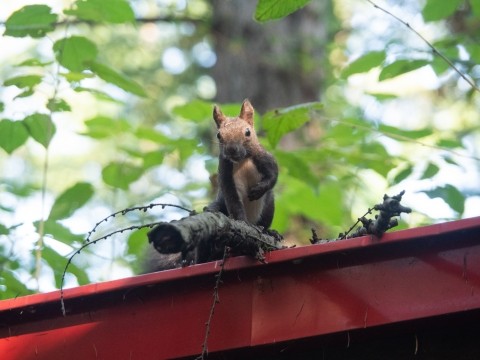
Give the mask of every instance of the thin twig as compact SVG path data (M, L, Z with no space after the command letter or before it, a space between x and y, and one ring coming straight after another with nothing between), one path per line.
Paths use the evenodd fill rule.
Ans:
M35 278L37 282L37 288L39 288L39 280L41 272L41 268L42 252L44 244L45 222L46 221L45 216L46 192L48 180L49 160L49 156L53 122L53 116L54 112L52 107L47 107L49 110L49 120L46 135L49 140L45 147L45 154L42 172L41 197L41 218L39 222L38 231L39 237L36 244L35 255ZM56 62L56 66L53 75L54 84L52 97L50 99L53 104L57 100L60 84L60 72L61 68L60 63L63 56L63 48L64 44L63 43L59 53L59 61ZM69 28L69 24L67 20L64 34L65 38L68 34Z
M370 214L371 214L374 209L375 208L369 208L367 212L363 215L363 217L357 219L356 223L355 223L344 233L339 234L339 240L341 240L346 239L348 234L361 222L362 218L366 216Z
M338 119L330 118L323 117L324 120L341 124L345 126L350 126L353 128L359 128L370 132L375 133L398 140L408 142L433 149L444 151L449 153L455 156L473 160L480 161L480 158L472 155L463 154L453 150L449 148L436 145L428 144L424 142L414 139L408 137L403 135L397 134L382 130L373 128L369 126L356 123L352 123L348 121Z
M358 219L357 223L352 227L348 231L345 235L341 234L339 236L343 239L347 238L348 234L359 221L363 225L357 229L349 238L357 237L369 234L377 236L379 238L388 230L398 225L398 220L394 217L402 215L400 213L411 213L411 208L403 206L401 203L402 198L406 191L401 191L398 195L392 196L384 195L382 203L377 204L362 217ZM379 212L379 214L375 216L375 220L366 218L367 214L371 213L372 209Z
M443 60L462 78L476 91L480 92L480 88L470 79L451 62L446 56L441 53L424 37L417 31L407 22L385 9L381 7L375 3L371 0L367 0L370 4L374 6L374 8L378 9L397 20L408 28L413 32L422 40L429 46L433 53L436 54Z
M46 191L47 185L49 162L49 145L45 149L45 153L43 166L42 171L41 196L41 218L39 222L38 229L38 239L35 246L35 275L34 277L37 283L37 288L39 291L39 280L41 272L42 258L42 252L44 243L45 223L46 220L45 217Z
M156 222L142 225L135 225L125 228L111 232L106 235L96 239L89 242L85 243L72 253L72 254L68 259L62 274L61 282L60 287L60 296L61 308L63 316L66 316L66 311L64 303L64 288L63 288L65 280L66 273L69 266L71 264L74 257L82 252L87 247L98 242L109 238L116 234L121 233L128 231L139 230L147 227L151 228L160 223Z
M211 324L214 315L216 304L220 302L219 299L219 288L222 282L222 276L224 271L225 263L227 258L228 248L229 247L225 246L223 256L219 273L216 275L216 279L213 296L213 300L209 315L208 321L206 323L206 328L204 341L202 345L202 352L200 356L195 359L198 360L204 360L208 353L208 340L210 332Z

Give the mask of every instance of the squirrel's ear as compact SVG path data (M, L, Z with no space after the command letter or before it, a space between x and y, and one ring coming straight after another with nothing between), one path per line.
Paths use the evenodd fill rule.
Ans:
M239 117L246 121L248 123L252 126L253 126L254 109L249 100L245 99L242 105Z
M214 105L213 112L213 117L218 128L220 127L221 123L225 121L225 117L218 106L216 105Z

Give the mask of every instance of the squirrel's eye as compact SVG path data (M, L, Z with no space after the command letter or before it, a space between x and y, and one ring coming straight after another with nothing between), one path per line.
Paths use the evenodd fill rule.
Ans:
M245 132L245 136L249 137L251 134L251 132L249 128L247 128Z
M221 140L221 136L220 132L217 132L216 136L218 140Z

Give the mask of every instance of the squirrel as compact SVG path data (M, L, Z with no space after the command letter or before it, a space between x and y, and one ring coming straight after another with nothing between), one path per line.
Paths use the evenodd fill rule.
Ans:
M274 201L273 188L276 183L278 175L278 166L275 159L259 142L254 129L254 108L248 100L244 100L238 117L231 118L224 115L218 106L214 106L213 117L217 127L217 137L220 149L218 172L218 183L219 187L216 200L205 207L204 211L216 212L218 211L236 220L242 220L251 224L260 226L267 230L272 223L274 212ZM184 254L161 254L150 247L144 260L142 273L169 269L192 263L192 264L210 261L218 257L217 251L207 242Z
M266 151L258 140L254 127L254 109L249 100L245 99L242 105L239 116L233 118L225 116L218 106L214 106L213 117L217 127L217 137L220 149L218 173L219 188L216 200L206 207L206 211L219 211L236 220L241 220L268 229L272 223L274 212L274 201L273 188L276 183L278 175L278 166L273 155Z

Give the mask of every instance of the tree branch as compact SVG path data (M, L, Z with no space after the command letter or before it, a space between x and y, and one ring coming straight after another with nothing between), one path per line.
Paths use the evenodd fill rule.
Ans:
M283 239L276 231L266 230L259 227L248 224L242 221L234 220L219 212L205 212L199 214L187 217L176 221L160 223L148 233L148 237L149 241L159 253L165 254L180 253L185 254L198 248L214 248L213 253L222 253L225 246L229 247L233 253L240 255L249 255L263 262L265 251L280 249L283 247L278 243Z
M398 220L391 217L398 216L402 213L410 213L411 209L400 204L403 194L404 196L405 191L401 191L398 195L390 197L385 194L383 198L383 203L375 205L373 209L369 209L368 214L373 210L379 211L379 214L375 216L375 220L367 219L366 215L358 219L357 223L361 221L362 225L351 235L347 236L349 232L354 228L352 227L346 234L340 234L340 239L351 238L371 234L381 237L386 231L398 225Z
M424 37L417 31L407 22L398 17L387 10L379 6L371 0L367 0L374 8L378 9L388 15L392 17L407 27L429 46L433 53L436 54L444 61L462 78L476 91L480 92L480 88L470 79L455 66L446 56L441 53Z

